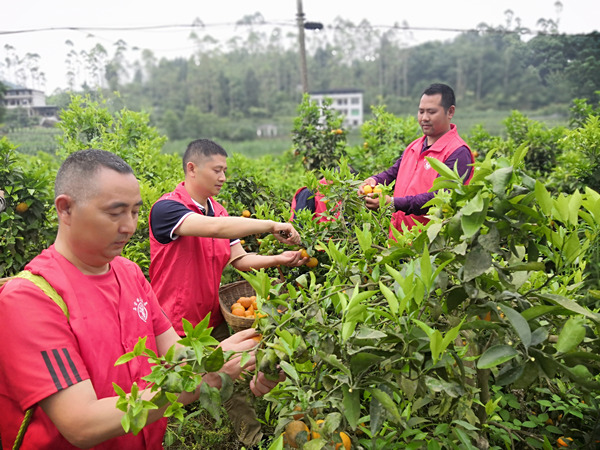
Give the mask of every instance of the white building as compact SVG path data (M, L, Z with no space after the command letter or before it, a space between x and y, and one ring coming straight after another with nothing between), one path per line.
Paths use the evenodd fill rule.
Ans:
M311 100L321 106L325 98L330 98L332 101L331 108L341 113L344 117L343 126L347 128L355 128L360 127L363 123L363 91L355 89L337 89L339 90L316 91L309 93Z
M3 101L4 107L7 109L21 108L25 109L30 117L37 116L49 118L55 118L58 113L58 107L54 106L46 105L46 98L44 92L37 90L31 89L11 83L12 82L0 81L5 86L6 90Z

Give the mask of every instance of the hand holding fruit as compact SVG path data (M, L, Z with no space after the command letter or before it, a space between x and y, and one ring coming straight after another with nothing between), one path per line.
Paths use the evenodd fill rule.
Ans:
M309 256L304 257L301 251L286 251L276 256L279 265L284 265L290 267L295 267L300 266L306 264L310 260Z
M360 196L369 194L373 192L373 188L377 185L377 181L373 178L369 177L359 186L358 193Z

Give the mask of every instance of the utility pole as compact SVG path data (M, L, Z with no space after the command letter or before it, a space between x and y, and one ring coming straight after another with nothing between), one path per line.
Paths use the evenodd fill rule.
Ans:
M302 5L302 0L297 0L297 19L299 35L300 64L303 93L308 93L308 80L306 58L305 40L304 27L304 15Z

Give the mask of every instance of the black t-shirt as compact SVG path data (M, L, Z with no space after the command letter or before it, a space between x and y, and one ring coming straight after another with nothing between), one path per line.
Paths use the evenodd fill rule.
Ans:
M194 214L195 212L179 202L172 200L161 200L154 204L151 210L150 215L151 232L157 241L162 244L167 244L179 237L173 232L189 214ZM210 200L207 200L208 212L200 205L198 205L202 214L210 217L214 217L214 210ZM230 239L231 246L240 241L238 239Z

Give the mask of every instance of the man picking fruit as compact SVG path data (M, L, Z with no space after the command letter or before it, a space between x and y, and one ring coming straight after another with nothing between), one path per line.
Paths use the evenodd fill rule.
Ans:
M136 230L142 199L138 183L130 166L116 154L92 149L74 152L63 163L57 174L55 186L55 205L59 224L55 243L26 265L26 270L0 288L0 389L0 432L3 448L40 449L90 448L112 450L161 449L168 420L163 417L168 404L148 412L146 426L136 435L125 433L122 423L124 412L118 408L113 382L125 389L137 383L142 398L148 400L155 394L144 389L149 383L143 378L151 373L151 366L146 358L137 358L115 367L116 358L133 349L140 338L145 337L147 348L162 356L179 341L179 337L160 307L150 285L137 265L119 254ZM230 359L220 371L236 380L244 369L252 371L255 364L255 330L249 329L235 334L220 344L224 351L249 352L251 357L244 368L237 359ZM277 384L260 374L249 383L254 395L263 395ZM200 388L193 392L183 392L178 399L184 405L199 399ZM219 388L221 376L210 372L202 377L202 381Z
M246 253L238 238L259 233L273 233L280 242L293 245L300 243L300 236L291 224L240 217L229 217L225 208L214 199L226 181L227 153L221 146L208 139L199 139L190 143L183 157L184 180L174 191L164 195L154 204L150 213L150 238L151 260L149 271L152 286L162 307L165 311L179 334L183 335L182 318L187 319L195 326L211 313L210 326L215 328L212 335L219 340L229 335L228 328L220 311L219 300L219 286L224 268L229 262L238 270L245 271L282 265L299 266L308 262L296 251L287 251L277 255L264 256Z
M432 84L423 92L419 106L417 119L425 135L409 144L394 165L385 171L366 179L359 189L359 195L365 195L365 203L367 208L375 210L380 206L379 193L375 191L378 184L386 185L395 181L393 196L386 195L385 204L394 206L395 211L392 218L392 225L401 232L403 224L410 229L417 221L427 223L425 215L428 209L423 207L436 193L429 192L438 174L425 158L428 157L437 159L443 162L453 171L455 167L466 185L472 177L473 154L463 139L459 136L455 125L451 123L455 110L455 96L452 88L444 84Z

